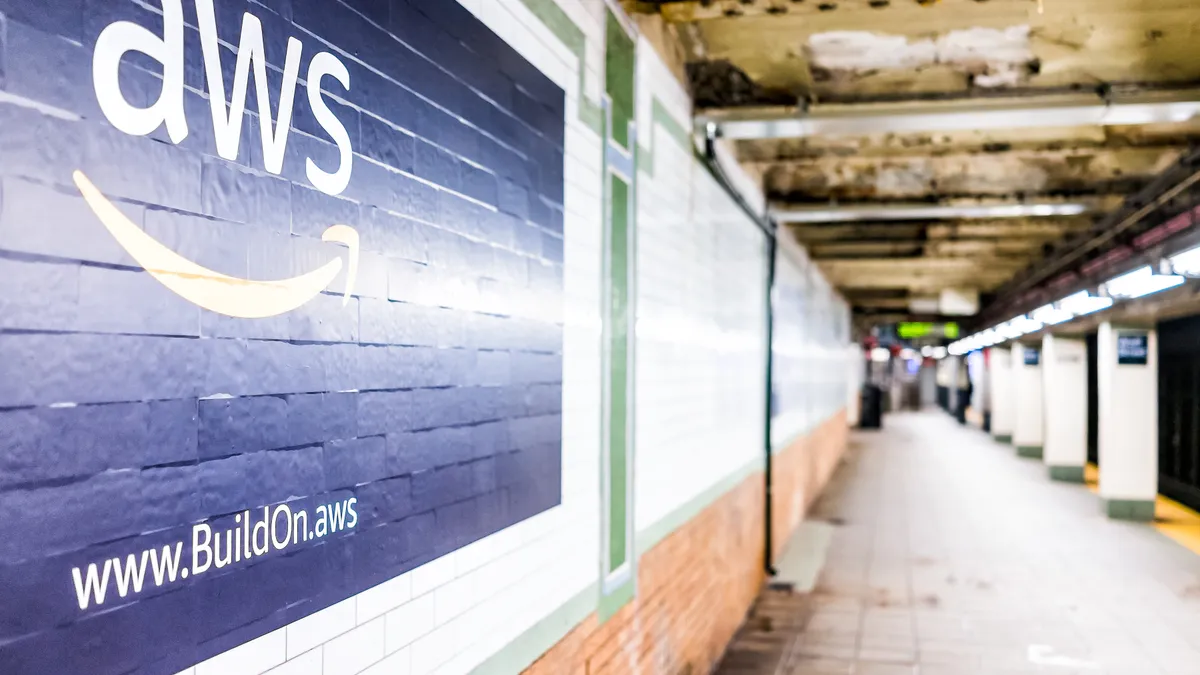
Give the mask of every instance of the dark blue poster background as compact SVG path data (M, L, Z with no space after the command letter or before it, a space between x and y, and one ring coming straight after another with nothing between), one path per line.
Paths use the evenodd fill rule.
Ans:
M252 64L235 155L218 151L198 5L212 0L181 0L184 139L166 127L124 131L98 98L92 63L102 31L122 20L162 37L174 30L162 0L0 0L0 673L173 673L560 503L562 248L564 93L452 0L216 0L213 9L225 98L236 90L235 65L247 11L261 23L268 95L277 133L290 37L302 46L282 167L271 168ZM78 170L115 209L114 219L187 261L238 280L299 279L319 268L339 270L330 284L292 310L246 319L203 308L205 299L174 289L110 229L76 177ZM163 61L132 50L119 60L120 98L132 109L148 110L168 89ZM314 57L324 51L345 66L349 87L327 73L314 97L306 91ZM331 174L349 159L351 170L344 190L316 189L310 163ZM335 223L357 232L357 254L321 235Z

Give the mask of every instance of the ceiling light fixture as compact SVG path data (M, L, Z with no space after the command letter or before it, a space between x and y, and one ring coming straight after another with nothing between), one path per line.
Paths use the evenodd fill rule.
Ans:
M1080 316L1111 307L1113 303L1112 297L1100 297L1092 296L1085 290L1066 297L1057 303L1061 310L1071 313L1075 316Z
M1148 265L1107 281L1103 286L1107 295L1113 298L1130 299L1142 297L1178 286L1184 283L1185 277L1177 275L1162 275L1154 274L1153 269Z
M1079 202L1051 202L1047 203L1018 203L979 205L946 205L934 206L919 204L909 204L866 206L776 207L771 209L771 215L776 221L784 223L820 223L866 221L922 220L947 219L986 219L1032 217L1071 216L1083 214L1093 209L1091 204Z
M1175 274L1193 278L1200 277L1200 247L1196 247L1176 254L1167 259L1170 270Z
M1076 316L1072 312L1050 304L1037 309L1030 313L1030 317L1035 320L1047 325L1054 325L1068 321Z

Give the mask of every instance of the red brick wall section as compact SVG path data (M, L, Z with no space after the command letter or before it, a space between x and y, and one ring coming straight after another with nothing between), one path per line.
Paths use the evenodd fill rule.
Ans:
M848 431L846 415L843 411L827 420L807 436L797 439L787 448L775 455L773 462L773 557L778 557L790 534L803 520L809 508L826 484L841 458L848 443Z
M709 673L716 665L763 584L763 475L756 472L639 558L637 597L602 625L593 613L525 671L529 675L701 675ZM784 490L792 493L797 486L805 486L803 505L807 505L832 472L846 444L845 416L841 413L776 457L779 477L775 503L794 510ZM789 519L774 529L787 533L800 521Z

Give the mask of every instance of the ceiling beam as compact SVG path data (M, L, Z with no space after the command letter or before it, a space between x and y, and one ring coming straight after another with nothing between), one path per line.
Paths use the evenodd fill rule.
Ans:
M767 161L744 163L753 172L763 175L767 194L781 198L794 194L801 200L896 200L969 195L1000 197L1023 195L1026 200L1037 200L1037 195L1079 195L1125 193L1137 189L1177 161L1184 150L1183 146L1168 147L1134 147L1099 149L1053 149L945 154L933 156L927 152L884 158L837 154L816 159Z
M899 298L883 298L855 300L847 300L855 310L859 310L867 308L873 309L894 310L908 310L910 305L910 300L906 297Z
M1055 94L986 98L961 98L896 102L841 104L814 104L801 114L795 107L707 110L696 115L697 126L715 124L721 136L732 139L795 138L812 136L926 132L1052 127L1130 125L1186 121L1200 114L1200 89L1183 89L1136 91L1112 94L1106 100L1094 93Z
M930 225L926 233L927 238L935 240L939 239L1016 238L1047 240L1058 239L1070 234L1087 230L1093 225L1090 217L1074 217L1070 218L1016 219L992 221L988 220L940 223Z
M1200 117L1186 124L1144 125L1129 127L1080 126L986 131L974 130L905 134L874 133L862 136L810 137L791 139L762 139L737 141L738 156L745 164L813 161L828 157L843 157L905 160L912 156L939 157L958 155L1058 152L1067 155L1121 151L1131 148L1152 148L1167 149L1185 146L1200 136Z
M870 12L884 21L888 13L910 13L918 3L908 0L875 1L867 0L838 0L834 2L797 2L793 0L656 0L663 18L669 22L678 23L747 17L789 17L821 15L836 11L843 14L849 13ZM976 0L942 0L941 6L928 10L943 13L947 10L959 13L966 12L977 14L986 12L990 8ZM1021 8L1021 0L995 0L994 4L1008 5L1016 9ZM918 6L917 11L925 9Z
M918 240L922 241L999 239L1010 240L1017 239L1044 242L1088 229L1093 222L1087 217L1067 218L1013 219L948 222L938 221L875 223L799 224L787 226L797 240L807 244L829 242L870 240L889 241Z
M936 257L970 257L981 256L1000 259L1021 259L1027 262L1040 253L1044 242L1039 240L949 240L933 241L911 240L872 241L868 240L811 243L807 245L811 257L815 259L851 259L894 256L907 257L926 255Z
M917 258L885 258L842 260L816 260L818 265L832 284L840 288L906 289L927 292L937 292L945 288L960 287L988 290L1005 281L1024 266L1024 259L995 258L921 257Z

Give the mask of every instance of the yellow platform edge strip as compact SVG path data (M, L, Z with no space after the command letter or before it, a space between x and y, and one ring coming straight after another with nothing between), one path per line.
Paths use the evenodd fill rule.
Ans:
M1156 495L1155 517L1153 525L1159 532L1200 556L1200 514L1177 502L1162 495ZM1088 489L1094 493L1098 493L1099 470L1095 464L1089 463L1085 467L1085 483Z

